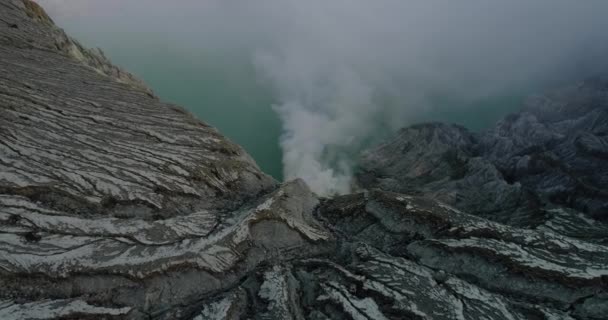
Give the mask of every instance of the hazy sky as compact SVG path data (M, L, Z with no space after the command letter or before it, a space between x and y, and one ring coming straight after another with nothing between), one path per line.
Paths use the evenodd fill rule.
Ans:
M352 172L352 156L370 136L379 130L398 128L430 105L431 97L445 95L464 100L472 100L498 94L528 83L543 83L560 78L573 79L606 69L608 48L608 1L602 0L461 0L174 0L39 0L57 20L95 30L100 36L130 39L132 45L152 41L187 54L210 48L219 52L238 51L255 65L256 78L276 91L274 108L282 121L283 133L281 142L285 178L302 177L320 194L349 191Z

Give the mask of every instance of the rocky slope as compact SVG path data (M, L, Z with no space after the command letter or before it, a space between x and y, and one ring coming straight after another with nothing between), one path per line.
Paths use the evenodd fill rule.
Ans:
M260 171L247 154L216 131L178 107L161 102L136 78L111 64L99 51L85 49L55 26L41 8L29 0L0 0L0 319L548 319L605 319L608 312L608 248L602 244L607 234L605 227L594 220L602 218L603 194L563 189L569 202L556 202L545 182L577 177L587 186L602 190L601 167L584 179L577 172L594 163L590 155L603 155L601 128L574 140L575 127L589 129L585 120L550 120L570 124L563 153L578 160L568 163L570 172L555 165L541 177L524 170L507 173L512 164L509 157L479 153L479 145L513 146L530 141L514 136L532 128L512 117L495 134L505 140L478 137L452 125L419 126L405 130L395 141L368 155L383 164L361 174L363 183L407 194L378 190L321 200L298 180L279 185ZM589 150L582 159L567 153L571 145ZM400 140L415 142L429 138L428 146L397 144ZM489 181L482 190L474 181ZM562 119L580 119L574 113ZM411 172L422 173L431 172L411 178Z
M511 225L552 231L587 240L604 243L608 241L608 144L608 78L593 78L573 86L560 89L546 95L530 98L521 112L506 117L491 130L476 134L458 126L436 123L417 125L403 129L393 139L363 155L358 180L363 187L427 195L471 213Z

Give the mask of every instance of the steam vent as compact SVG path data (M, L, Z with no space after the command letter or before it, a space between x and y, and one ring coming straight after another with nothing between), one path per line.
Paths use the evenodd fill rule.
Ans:
M259 170L254 160L239 146L180 107L161 101L142 81L111 63L100 50L87 49L56 26L42 8L30 0L0 0L0 320L40 319L312 319L489 319L563 319L608 320L608 78L596 77L530 98L521 112L506 117L492 129L478 134L456 125L429 123L405 127L389 140L360 154L355 193L325 198L317 196L301 179L280 183Z

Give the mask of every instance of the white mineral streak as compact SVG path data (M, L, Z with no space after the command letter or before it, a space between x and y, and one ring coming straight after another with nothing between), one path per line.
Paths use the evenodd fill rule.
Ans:
M38 320L64 318L70 318L84 315L89 316L93 316L97 315L104 316L116 316L125 315L131 311L130 307L118 308L110 308L94 306L80 300L42 300L40 301L22 304L18 304L8 301L0 301L0 319L7 320L20 320L25 319Z
M264 273L264 281L261 286L258 295L263 299L268 302L268 305L266 314L270 317L278 319L293 319L292 313L289 307L290 303L290 287L288 277L285 269L279 266L274 266L272 269Z
M121 86L83 74L81 79L71 77L57 65L49 64L45 70L21 63L14 63L12 72L36 79L62 78L61 80L46 82L42 80L24 87L6 86L2 88L5 105L0 127L11 129L0 134L0 183L20 188L46 186L98 203L108 196L118 200L144 202L161 209L165 196L157 190L197 197L214 196L215 189L231 193L227 185L240 179L242 172L259 172L254 162L237 146L224 139L216 130L201 123L185 112L172 112L175 108ZM65 94L71 87L81 85L86 80L99 84L89 91L81 91L76 95ZM2 56L7 58L6 64L18 57L3 51ZM53 91L57 96L50 100L46 90ZM124 76L128 73L115 72Z
M206 305L201 313L192 320L222 320L229 319L229 313L234 304L237 303L234 301L240 297L237 294L233 293L224 297L217 301L212 302Z
M11 196L0 196L0 212L20 217L20 223L36 229L61 234L77 236L89 236L122 237L132 238L143 244L158 245L171 243L185 238L206 236L217 224L215 213L204 211L195 212L188 215L175 217L164 220L151 222L139 220L132 220L113 218L107 218L87 219L69 216L63 216L61 212L47 210L27 201L26 198Z
M432 270L405 259L387 256L368 247L364 247L358 251L366 261L356 269L364 275L363 288L377 293L388 299L394 300L398 308L405 310L422 318L430 318L444 317L448 319L456 319L463 320L463 303L434 280Z
M339 305L341 308L355 320L367 320L371 319L380 320L388 320L380 310L375 302L371 297L360 299L349 293L347 289L338 283L331 281L327 283L321 283L321 286L326 294L321 296L317 299L323 301L327 300Z
M264 281L261 286L258 294L262 298L270 302L269 310L276 306L277 303L284 303L288 300L287 284L287 280L284 274L284 270L280 266L275 266L269 271L265 272L264 277Z
M538 309L542 312L545 317L546 320L574 320L576 319L567 314L563 312L557 310L540 307Z
M216 214L204 211L156 222L107 218L86 220L39 208L33 203L24 203L23 198L8 196L0 197L0 209L6 220L11 215L20 217L17 222L25 227L48 232L37 242L26 242L20 235L11 233L0 233L0 268L15 273L40 273L52 276L65 277L74 273L92 272L96 270L112 274L122 274L140 278L180 265L193 265L199 268L219 273L228 270L242 257L236 249L242 242L250 240L250 226L256 222L266 219L282 221L311 241L328 239L327 231L304 221L303 214L308 214L315 202L309 190L299 181L287 184L253 209L238 213L231 225L212 232L217 223L214 218Z
M588 260L576 255L567 255L559 256L540 249L532 248L525 248L515 243L508 243L503 241L491 239L470 238L466 239L428 240L433 243L438 243L454 249L459 248L466 248L469 250L487 250L500 257L516 262L520 265L530 268L558 272L564 276L570 278L593 279L597 279L603 276L608 276L608 270L605 264L599 263L596 264ZM551 260L544 258L551 255Z
M515 320L520 319L520 317L512 313L508 305L504 302L504 298L491 293L469 283L456 278L451 278L446 281L446 283L460 298L464 300L467 307L471 309L476 308L482 309L480 314L489 313L493 313L492 317L497 317L501 319L510 320ZM461 315L463 311L461 308ZM471 317L467 317L468 320Z
M473 250L488 250L495 255L517 263L523 267L558 272L569 278L592 279L598 279L608 274L606 266L608 262L608 248L602 245L587 242L561 235L551 231L545 231L516 228L460 212L451 207L437 203L438 207L445 211L439 210L431 212L439 216L453 227L449 231L459 233L463 239L440 239L428 240L429 242L443 245L453 249L458 248ZM403 214L422 214L431 213L424 206L419 210L415 200L409 200ZM484 237L483 234L496 234L497 239Z

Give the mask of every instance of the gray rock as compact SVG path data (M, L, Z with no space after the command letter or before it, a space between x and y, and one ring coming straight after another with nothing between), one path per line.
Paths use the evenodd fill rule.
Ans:
M331 273L341 273L343 285L355 283L357 296L374 299L368 306L372 311L377 307L385 318L407 317L430 319L527 319L531 318L548 319L594 319L608 304L605 296L608 273L608 247L570 238L556 233L516 228L467 214L431 199L379 191L365 194L338 197L323 204L320 215L342 238L342 255L333 261L325 263L327 269L335 269ZM328 270L326 277L333 278Z
M478 143L474 135L462 127L438 123L416 125L403 129L394 138L382 145L363 154L358 179L360 185L368 189L375 188L404 193L425 195L455 206L463 210L492 218L504 222L513 222L515 216L513 211L526 210L535 203L525 191L521 184L507 182L500 171L489 161L478 155Z
M242 284L251 292L250 311L240 316L258 319L366 319L602 319L607 305L608 247L570 238L556 233L516 228L464 213L432 199L380 191L339 197L321 203L316 216L332 228L336 236L337 247L335 253L294 260L259 270Z
M608 151L608 79L594 78L573 86L560 89L546 95L530 98L521 112L507 116L489 131L476 134L458 126L443 124L421 124L402 129L395 137L378 147L364 152L358 177L359 184L366 189L378 188L397 192L414 193L429 196L468 212L510 225L532 228L551 226L554 230L568 235L605 243L608 239L606 220L608 209L608 167L606 163ZM555 210L568 213L571 217L561 214L556 218Z
M405 319L601 319L607 306L608 248L549 232L522 229L504 225L464 213L428 198L377 191L369 193L339 197L322 203L316 216L333 228L338 246L333 253L297 259L258 269L227 296L231 297L245 290L251 293L239 302L248 304L248 308L238 307L240 318L265 319ZM222 298L225 311L235 303ZM203 304L218 303L215 297ZM363 228L353 228L354 224L367 226Z
M19 25L18 30L0 22L0 57L0 94L2 101L0 119L0 189L1 193L24 196L33 202L42 201L50 208L81 215L141 216L150 219L156 216L166 218L197 210L236 208L248 200L273 189L277 185L274 180L262 173L242 148L230 142L213 128L198 120L181 108L161 102L147 93L148 89L142 90L106 69L119 70L104 59L99 70L89 59L79 59L50 44L66 36L48 20L39 21L30 17L30 7L38 8L32 1L11 0L0 3L0 19ZM23 47L24 42L33 45Z
M536 156L529 152L503 158L482 147L492 141L505 150L527 150L530 142L512 133L513 138L486 140L458 127L438 124L417 126L402 131L394 141L368 154L367 171L360 176L363 183L410 194L376 190L319 200L300 179L279 185L261 171L241 148L178 107L159 101L140 81L111 64L100 52L85 49L55 26L43 10L30 0L3 0L0 7L0 319L318 319L564 319L603 320L608 309L608 247L602 245L608 229L594 219L603 195L574 192L566 181L601 188L603 168L578 183L561 170L538 171ZM539 141L567 141L564 147L551 148L544 159L568 159L568 168L585 168L606 154L603 121L585 132L597 104L591 101L583 109L563 107L564 112L543 112L553 125L537 116L526 116L496 132L526 132ZM568 207L547 195L561 191L575 199ZM443 203L449 203L478 215L470 215ZM508 170L518 181L504 179ZM585 156L571 156L574 147ZM536 108L554 110L536 102Z
M193 315L202 297L228 290L259 265L328 251L331 235L312 219L311 213L318 201L300 180L279 187L274 180L260 171L250 156L215 130L179 107L161 102L138 80L113 65L98 52L85 49L55 26L41 8L31 1L11 0L0 2L0 182L0 319L42 319L78 317L137 318L147 317L171 319Z

